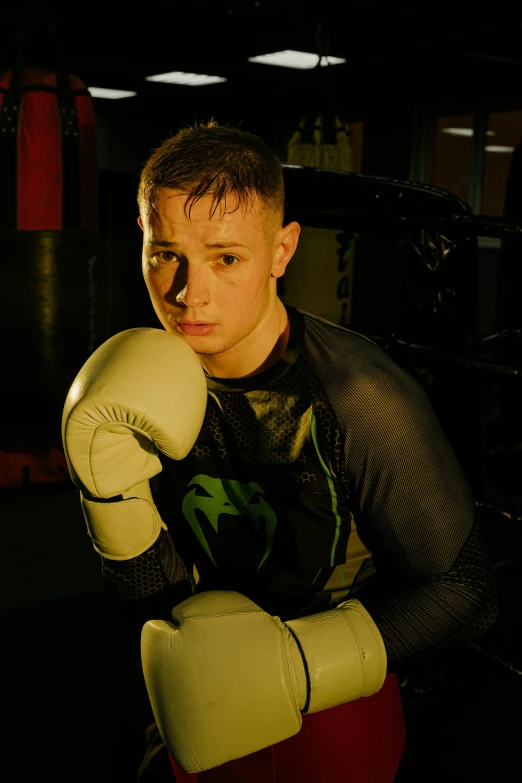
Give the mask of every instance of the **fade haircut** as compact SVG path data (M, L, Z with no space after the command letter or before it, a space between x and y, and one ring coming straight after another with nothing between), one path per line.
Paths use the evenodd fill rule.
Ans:
M138 202L141 215L148 216L157 209L158 193L161 189L180 189L187 193L188 218L193 205L206 194L214 195L212 216L221 202L226 209L227 195L237 196L237 205L233 211L240 207L251 208L257 195L268 215L270 225L281 226L284 210L284 186L281 163L260 137L229 126L220 126L213 119L210 122L182 129L162 143L152 154L142 169L138 192Z

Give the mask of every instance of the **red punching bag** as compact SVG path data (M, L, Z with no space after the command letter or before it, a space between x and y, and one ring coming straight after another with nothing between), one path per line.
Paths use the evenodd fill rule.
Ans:
M97 159L94 110L91 97L85 85L78 77L66 74L62 76L47 70L26 67L7 71L0 75L0 169L2 176L0 191L0 229L8 230L97 230Z

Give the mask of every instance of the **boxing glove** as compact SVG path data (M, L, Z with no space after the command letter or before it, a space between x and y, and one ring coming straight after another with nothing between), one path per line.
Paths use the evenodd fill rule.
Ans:
M65 454L72 479L81 492L81 500L89 534L96 550L107 559L124 560L138 556L154 543L165 526L152 499L148 480L162 471L158 450L175 460L185 457L194 444L202 424L206 408L207 388L203 369L197 356L182 338L159 329L137 328L116 334L99 347L88 359L72 384L65 403L62 420L62 436Z
M375 623L359 601L347 600L332 610L286 622L268 614L243 595L232 591L209 591L191 596L172 610L172 623L160 620L150 620L143 626L141 644L142 667L151 705L161 735L169 752L187 773L200 772L255 752L296 734L301 729L303 712L315 712L376 693L384 683L387 662L384 644Z

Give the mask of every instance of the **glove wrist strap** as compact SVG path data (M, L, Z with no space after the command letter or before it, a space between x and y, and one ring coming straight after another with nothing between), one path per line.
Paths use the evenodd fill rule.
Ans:
M167 529L152 499L148 481L127 491L121 500L104 500L88 498L81 494L81 504L89 535L97 552L108 560L127 560L138 556L151 547L158 538L162 528Z
M297 638L306 664L309 680L308 713L317 712L376 693L382 687L386 674L386 652L379 630L368 613L359 601L352 599L341 604L335 609L286 622L286 624Z

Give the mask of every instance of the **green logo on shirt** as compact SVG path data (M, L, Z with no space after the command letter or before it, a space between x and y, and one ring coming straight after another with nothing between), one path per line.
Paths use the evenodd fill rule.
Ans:
M218 532L219 515L223 514L246 517L253 525L257 533L261 522L265 523L267 544L265 553L258 567L259 570L271 552L277 520L275 512L265 499L264 492L257 483L251 482L244 484L234 480L214 478L201 474L196 476L189 482L188 491L183 500L182 511L198 540L216 567L215 561L196 515L196 510L204 514L216 532Z

